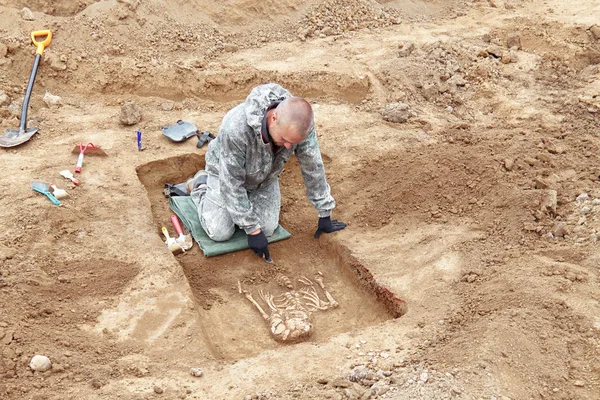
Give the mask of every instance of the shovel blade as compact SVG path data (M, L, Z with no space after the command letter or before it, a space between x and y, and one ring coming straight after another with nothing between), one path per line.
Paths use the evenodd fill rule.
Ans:
M6 129L2 135L0 135L0 147L5 147L5 148L18 146L28 141L34 134L38 132L39 128L29 128L23 132L19 129Z

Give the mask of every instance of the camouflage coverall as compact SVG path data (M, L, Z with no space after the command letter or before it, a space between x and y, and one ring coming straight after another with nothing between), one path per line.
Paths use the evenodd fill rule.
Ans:
M197 206L200 221L204 229L214 241L226 241L234 234L236 224L248 234L261 228L266 236L271 236L279 224L280 200L279 176L291 155L295 154L300 164L308 198L318 211L320 217L329 217L335 204L326 180L324 168L314 128L305 139L288 150L282 147L275 153L270 143L263 143L261 130L267 109L273 103L291 96L289 92L277 84L270 83L254 88L244 102L229 111L224 117L217 138L209 143L206 157L207 185L201 185L192 191L191 196Z

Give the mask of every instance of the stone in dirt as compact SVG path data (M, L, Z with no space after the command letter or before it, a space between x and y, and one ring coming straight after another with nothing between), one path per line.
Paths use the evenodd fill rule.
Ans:
M47 92L46 92L43 98L44 103L50 108L57 108L61 106L62 104L62 100L60 96L52 95L51 93Z
M10 98L5 92L1 91L0 92L0 107L6 106L10 103L11 99Z
M596 40L600 39L600 26L596 25L590 27L590 32L595 40Z
M29 8L25 7L21 10L21 18L27 21L34 21L35 19L33 12L32 12Z
M552 230L552 234L556 237L563 237L567 235L569 233L565 224L560 222L555 224Z
M396 123L403 123L407 122L412 115L408 105L402 102L393 103L387 104L383 113L383 119L389 122Z
M5 44L1 43L0 44L0 58L6 57L6 56L8 53L8 48Z
M17 117L19 117L21 113L22 109L22 100L13 100L8 106L8 110L11 115Z
M202 377L203 375L203 370L200 368L191 368L190 373L192 376L197 377Z
M546 189L549 187L549 183L547 181L540 177L537 177L534 182L534 185L535 189Z
M174 109L175 103L172 101L166 101L161 104L161 109L164 111L171 111Z
M132 101L127 101L129 102L125 102L121 108L120 121L123 125L129 126L134 125L138 123L142 120L142 111L140 107L136 103Z
M539 210L544 213L556 214L557 200L557 190L545 190L542 194L540 198L540 205Z
M156 387L155 385L153 389L156 394L162 394L164 391L161 387L157 386Z
M49 358L45 356L39 355L35 355L31 360L29 364L29 366L33 371L42 372L48 371L52 366Z
M510 49L515 48L520 50L521 48L521 39L519 35L514 33L511 33L507 35L507 47Z
M407 42L409 43L404 43L404 44L400 46L400 49L398 55L401 57L405 57L411 54L415 49L415 44L412 42Z

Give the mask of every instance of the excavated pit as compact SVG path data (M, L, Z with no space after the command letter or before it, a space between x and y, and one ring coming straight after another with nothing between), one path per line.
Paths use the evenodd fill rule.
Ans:
M250 250L246 250L210 258L204 257L197 244L187 253L176 256L192 289L198 309L198 315L204 336L215 357L232 361L256 355L266 350L282 346L270 336L267 325L256 308L238 291L238 281L268 310L258 295L260 289L276 295L289 290L278 285L275 278L280 274L287 276L298 286L297 279L302 276L312 279L318 272L322 273L326 288L341 306L337 308L313 313L311 317L315 329L308 341L321 342L338 334L381 323L389 319L401 317L407 310L406 303L388 289L378 283L369 270L351 255L350 251L336 241L335 236L325 235L319 240L314 239L311 234L290 229L292 238L271 244L270 249L274 264L268 264L258 258ZM204 157L197 153L149 162L137 168L138 177L147 190L158 236L161 226L168 226L173 234L169 219L172 213L162 192L165 183L176 183L183 182L204 166ZM285 182L295 175L300 175L299 166L293 158L287 165L281 181L283 198L290 189L303 194L304 189L296 184L290 186ZM292 218L300 225L315 226L314 218L308 220L308 213L288 211L283 207L281 217L284 225ZM325 299L323 292L319 289L320 296Z

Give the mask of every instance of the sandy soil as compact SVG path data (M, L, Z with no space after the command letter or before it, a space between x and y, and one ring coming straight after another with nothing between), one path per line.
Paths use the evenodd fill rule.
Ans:
M600 255L600 180L598 123L600 78L600 9L595 1L522 0L434 1L313 0L161 1L115 0L54 2L7 0L0 5L0 128L16 128L35 50L28 37L31 30L52 29L55 37L40 66L30 106L28 126L38 126L41 132L21 147L1 150L0 317L0 398L5 399L500 399L599 399L600 387ZM205 149L196 150L194 139L175 145L161 135L160 127L183 119L216 133L223 114L245 97L253 86L271 80L312 101L329 181L338 204L334 217L348 223L347 230L313 240L317 216L306 199L297 161L292 160L282 176L282 223L294 236L271 246L275 264L267 266L248 251L205 259L197 249L174 257L164 245L160 230L171 214L161 186L183 181L202 166ZM312 277L319 270L340 307L314 314L315 334L305 342L286 346L273 341L259 313L237 290L238 279L250 292L283 290L276 283L278 274ZM108 158L86 156L78 187L58 175L59 170L75 168L74 145L91 141L106 150ZM29 188L32 180L53 182L71 193L59 208ZM142 110L142 121L128 127L119 122L122 104L133 100ZM52 370L33 373L27 365L34 354L50 357ZM145 151L137 152L135 130L142 129ZM58 104L42 101L46 93L61 97ZM24 5L33 11L33 21L24 18ZM202 377L191 376L190 368L202 368Z

